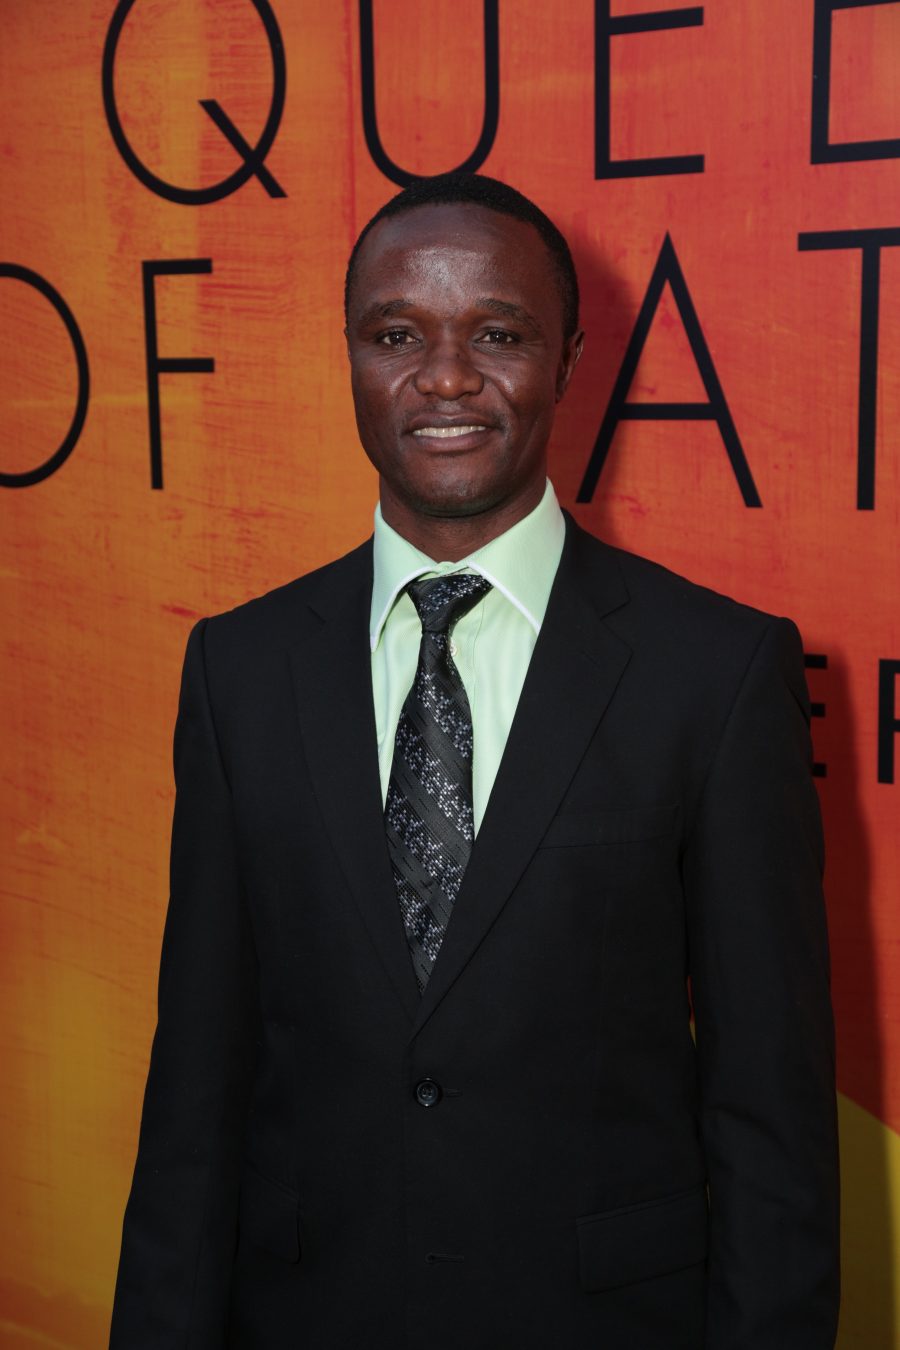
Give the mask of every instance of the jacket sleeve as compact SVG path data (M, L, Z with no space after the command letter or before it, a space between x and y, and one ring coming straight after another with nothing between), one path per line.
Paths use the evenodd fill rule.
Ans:
M201 619L188 637L174 738L175 802L171 844L170 895L162 945L158 993L158 1016L144 1098L137 1159L125 1216L110 1338L110 1350L223 1350L230 1280L236 1241L240 1159L247 1106L259 1043L258 980L254 946L238 868L232 799L218 746L207 687L204 649L207 619Z
M829 959L822 887L823 847L818 798L812 781L808 699L799 634L790 620L771 619L748 665L710 765L685 850L684 865L691 981L701 1088L701 1128L708 1166L710 1237L706 1350L832 1350L839 1299L839 1209L833 1025L829 989Z

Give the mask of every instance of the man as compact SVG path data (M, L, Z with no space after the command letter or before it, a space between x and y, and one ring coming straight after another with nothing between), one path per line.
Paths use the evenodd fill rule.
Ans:
M381 476L374 538L337 562L194 628L188 641L176 733L172 887L161 962L159 1010L113 1315L113 1349L544 1350L825 1350L833 1345L838 1292L836 1134L820 820L809 768L808 705L798 633L791 623L737 604L592 538L561 513L545 472L550 425L581 353L576 279L566 243L539 209L506 186L478 176L446 176L401 192L364 230L347 271L347 340L360 441Z

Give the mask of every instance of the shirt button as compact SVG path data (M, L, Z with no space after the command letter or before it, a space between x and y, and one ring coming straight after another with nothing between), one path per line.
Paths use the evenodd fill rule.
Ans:
M420 1105L426 1108L436 1106L440 1101L442 1094L442 1090L439 1084L434 1079L426 1078L418 1083L414 1090L415 1098Z

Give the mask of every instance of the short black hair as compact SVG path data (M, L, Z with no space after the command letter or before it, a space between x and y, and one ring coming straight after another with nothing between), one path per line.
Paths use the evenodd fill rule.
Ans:
M554 269L563 307L563 336L566 341L577 331L579 316L579 292L576 270L568 244L562 233L538 206L512 186L485 175L465 172L453 172L417 180L390 199L377 211L362 229L350 254L345 278L344 301L345 323L348 317L350 292L361 245L374 226L380 221L425 205L471 203L526 222L536 229L548 249Z

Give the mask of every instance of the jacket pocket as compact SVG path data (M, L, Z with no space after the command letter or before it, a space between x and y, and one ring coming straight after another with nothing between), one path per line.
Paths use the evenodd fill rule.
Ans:
M245 1165L241 1180L239 1207L240 1238L290 1262L298 1262L300 1257L299 1198L296 1193L264 1176L253 1168Z
M649 840L669 835L675 829L680 809L678 803L668 806L613 809L583 805L563 808L551 822L541 841L540 847L569 847L602 844L623 844Z
M587 1291L598 1291L673 1272L704 1261L707 1251L708 1208L705 1184L675 1195L608 1212L584 1216L576 1220L579 1255L579 1272L582 1285Z

